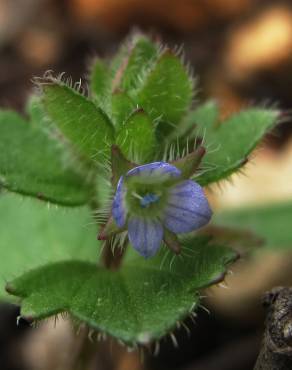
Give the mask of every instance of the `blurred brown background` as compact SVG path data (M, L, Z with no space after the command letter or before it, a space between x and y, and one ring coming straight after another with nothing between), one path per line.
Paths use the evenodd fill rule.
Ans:
M232 185L228 184L212 192L211 196L214 207L218 207L291 198L292 150L291 131L292 85L292 1L240 0L0 0L0 106L23 111L26 98L32 90L31 77L42 75L48 68L58 72L65 72L75 80L85 76L88 64L93 56L110 57L127 34L137 28L172 46L184 46L185 58L199 78L199 99L213 98L219 102L222 117L251 104L276 105L282 110L283 122L254 157L252 166L246 168L247 178L235 177ZM234 268L236 273L226 279L230 289L213 288L205 305L211 309L211 316L201 309L195 324L187 320L191 333L189 338L183 330L178 330L176 334L180 347L175 350L170 339L163 339L158 357L146 355L146 359L142 364L137 353L129 354L115 344L110 352L105 344L99 344L98 353L92 357L91 369L112 369L129 370L144 369L229 370L251 370L258 351L262 330L264 314L260 307L260 294L276 284L291 284L291 255L267 253L264 258L245 259ZM20 327L16 327L17 308L2 305L0 312L0 370L24 369L61 370L73 369L72 359L78 345L70 327L64 322L55 328L50 324L38 330L28 329L28 324L20 320Z
M290 87L292 60L292 1L242 0L106 0L0 0L0 102L2 106L22 108L25 97L31 88L31 76L42 75L45 70L52 69L57 72L64 71L78 79L86 74L86 66L93 55L110 56L127 33L136 27L173 46L183 45L186 58L200 78L201 95L218 99L225 114L251 103L277 103L282 109L290 109L291 103Z

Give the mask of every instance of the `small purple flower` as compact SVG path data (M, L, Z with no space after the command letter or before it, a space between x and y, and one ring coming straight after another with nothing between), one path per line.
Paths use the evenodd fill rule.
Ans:
M112 207L112 215L115 222L119 228L127 228L129 240L132 245L140 254L146 258L155 255L160 246L165 234L170 232L174 234L187 233L202 227L208 223L212 214L208 201L201 186L194 181L182 178L181 170L172 165L165 162L155 162L148 164L139 166L132 169L119 179Z

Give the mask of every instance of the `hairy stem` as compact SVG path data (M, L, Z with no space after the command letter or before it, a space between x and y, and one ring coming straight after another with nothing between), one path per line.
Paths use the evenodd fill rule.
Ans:
M111 243L108 239L107 241L106 239L102 254L102 262L104 267L111 270L116 270L120 267L125 251L126 246L122 246L119 248L115 248L113 251L111 247Z

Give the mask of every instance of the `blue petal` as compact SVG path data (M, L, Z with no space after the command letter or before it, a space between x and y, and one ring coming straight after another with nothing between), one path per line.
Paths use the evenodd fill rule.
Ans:
M129 218L128 227L128 232L129 240L132 245L137 251L140 254L146 258L152 257L156 253L160 246L162 241L163 235L163 228L160 222L143 218L135 217Z
M124 184L124 180L123 175L119 180L117 187L116 193L113 201L112 208L112 215L116 223L119 227L123 227L125 225L126 219L126 211L125 198L125 194L126 190Z
M181 171L174 166L171 165L165 162L154 162L152 163L143 165L136 167L132 169L127 173L127 177L137 176L144 180L149 181L158 180L162 182L169 179L170 178L174 177L178 177L181 175Z
M205 225L210 221L212 214L208 201L201 186L192 180L186 180L177 185L172 187L170 191L167 205L165 212L164 225L170 230L175 233L185 233L193 231Z

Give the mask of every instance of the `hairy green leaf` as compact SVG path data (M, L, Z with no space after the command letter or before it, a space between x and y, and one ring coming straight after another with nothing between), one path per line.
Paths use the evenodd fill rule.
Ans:
M0 262L2 279L9 280L33 268L44 265L47 263L75 259L84 260L93 262L98 260L99 247L99 243L96 239L97 231L92 219L91 213L87 207L82 207L68 208L53 206L49 207L41 201L13 194L5 193L0 194L0 217L1 221L0 226ZM0 298L4 298L4 280L0 290Z
M99 161L99 154L109 153L109 146L113 141L113 128L111 123L103 111L92 102L82 95L64 84L52 82L42 84L43 94L43 102L50 119L54 122L62 133L73 145L80 153L94 161Z
M242 167L246 162L250 153L254 150L257 145L263 138L275 125L277 121L278 112L274 110L255 108L251 108L234 115L220 124L214 125L212 129L207 125L208 129L204 130L203 123L199 127L198 135L204 138L203 144L206 148L207 152L202 161L202 167L203 173L197 177L197 181L202 185L206 185L220 180L227 177L235 171Z
M156 45L144 36L136 36L132 41L130 45L130 54L129 54L126 66L121 78L121 88L126 91L129 91L137 87L139 83L139 76L141 79L144 72L154 61L157 56L158 51Z
M92 190L90 185L86 183L83 177L70 167L70 163L66 163L66 156L62 147L55 139L50 137L44 132L42 124L31 124L27 122L16 113L9 111L0 111L0 181L3 186L12 191L37 197L57 203L67 205L79 205L88 202L91 196Z
M136 162L141 162L145 161L153 156L155 149L156 145L157 145L155 136L153 123L147 114L142 110L137 110L128 118L117 134L116 143L120 148L123 153L127 158Z
M116 129L118 130L120 126L124 124L126 120L130 115L132 113L133 113L136 108L136 107L134 103L129 97L126 93L119 91L114 93L113 92L111 99L111 111L112 119Z
M193 82L190 78L185 68L179 58L167 49L159 58L158 60L149 71L148 75L138 90L135 98L140 106L148 113L153 120L159 119L160 121L167 122L171 127L177 124L182 118L191 104L193 92Z
M198 136L202 138L205 136L207 131L212 131L218 122L219 120L219 112L218 105L213 101L208 101L205 103L200 105L194 110L189 112L184 119L182 123L178 128L179 137L180 136L184 135L192 139Z
M235 227L240 230L250 231L262 238L267 247L277 249L291 249L292 247L291 218L292 220L292 202L290 199L285 202L266 205L232 209L223 211L215 215L212 222L216 225L231 227Z
M226 265L235 259L235 254L229 248L207 245L206 239L197 238L184 243L184 255L177 257L166 255L166 251L162 250L156 258L146 261L140 257L128 260L122 268L116 272L109 271L86 262L76 261L47 265L27 273L9 283L8 288L9 292L22 298L22 315L35 319L40 319L64 311L69 311L75 318L87 323L90 327L107 333L127 343L147 343L161 337L174 328L177 322L183 319L195 309L199 302L199 295L198 290L222 279L226 270Z
M27 114L32 125L37 126L45 125L47 124L46 120L48 119L46 116L43 105L42 105L40 96L38 95L30 95L28 99L25 109Z
M93 63L91 67L90 74L90 87L92 95L98 104L104 100L106 96L106 95L110 93L110 75L109 70L105 62L98 58L96 58Z
M137 87L137 86L143 79L144 73L154 61L157 56L158 48L150 39L143 35L135 33L128 38L125 43L122 44L116 55L112 60L110 67L111 79L111 90L114 92L121 89L127 92Z

